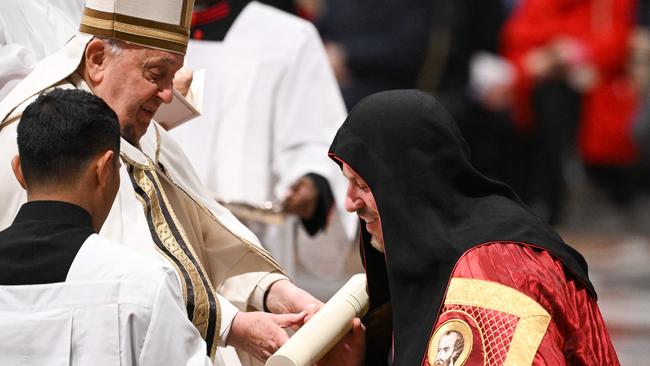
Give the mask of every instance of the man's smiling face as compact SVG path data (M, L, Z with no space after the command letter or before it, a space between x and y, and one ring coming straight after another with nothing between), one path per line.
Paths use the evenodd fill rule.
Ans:
M118 115L122 136L133 145L137 145L138 141L145 133L156 111L162 103L170 103L172 99L173 79L176 72L183 64L183 57L177 54L130 44L119 42L120 49L115 52L111 52L111 46L107 44L105 48L105 68L102 79L97 85L94 91L96 95L100 96Z
M372 236L371 244L376 249L384 253L384 243L381 222L374 197L365 181L350 167L344 163L342 168L344 176L348 179L348 187L346 195L345 207L348 212L356 212L361 219L366 223L366 229Z

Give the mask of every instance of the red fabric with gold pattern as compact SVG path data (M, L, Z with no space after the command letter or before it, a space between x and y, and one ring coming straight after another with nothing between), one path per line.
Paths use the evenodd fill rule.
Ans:
M472 333L471 351L463 360L463 354L453 363L438 363L442 365L496 365L620 365L596 302L581 285L565 274L563 266L546 251L540 251L528 246L512 243L493 243L474 248L466 253L456 265L447 292L444 305L429 343L429 349L435 348L436 353L429 353L423 364L434 366L444 325L453 319L467 323Z

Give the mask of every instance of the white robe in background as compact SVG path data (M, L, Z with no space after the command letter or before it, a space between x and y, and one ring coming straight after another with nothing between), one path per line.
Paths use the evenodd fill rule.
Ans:
M103 365L141 366L176 365L212 365L206 354L206 343L188 319L180 289L174 270L164 262L143 257L123 246L103 239L92 234L81 247L72 264L65 282L37 285L0 286L0 365L49 366Z
M84 0L0 0L0 100L21 80L30 73L37 62L60 49L77 31L83 8Z
M249 226L260 238L263 244L293 278L303 286L298 266L321 279L317 285L333 284L325 296L332 294L348 278L343 276L345 258L351 250L358 223L356 217L344 211L346 183L339 169L327 156L329 146L338 128L346 116L345 107L321 41L313 25L301 19L268 6L253 2L243 9L222 42L190 41L185 65L194 70L205 69L205 88L203 96L202 115L170 131L186 152L201 180L216 198L257 204L267 201L281 202L292 183L307 173L316 173L328 179L336 201L327 230L310 239L296 218L292 217L282 226L267 225Z
M273 282L285 278L280 267L260 245L258 239L227 210L218 204L201 184L186 156L180 148L156 122L152 121L147 132L140 141L142 151L121 139L121 156L123 163L120 169L121 185L110 213L100 235L135 249L146 255L158 258L160 253L155 236L167 236L163 243L168 244L169 232L160 225L149 226L150 212L145 212L144 201L135 191L128 168L145 171L163 184L167 196L159 201L174 209L175 213L172 218L182 229L184 238L189 238L187 249L179 248L174 239L172 253L188 253L198 260L198 266L188 262L193 268L178 269L194 271L190 279L200 281L200 276L206 276L211 287L217 292L218 328L214 335L219 339L212 344L224 345L232 321L238 310L263 309L264 294ZM54 86L87 89L85 83L74 79L76 68L80 61L86 45L93 37L85 34L78 34L60 50L41 61L31 73L0 102L0 186L0 202L4 203L0 214L0 231L11 224L19 208L26 200L25 192L16 181L10 167L10 160L17 154L16 131L23 110L42 91ZM192 291L204 291L194 285ZM197 296L206 297L201 292Z

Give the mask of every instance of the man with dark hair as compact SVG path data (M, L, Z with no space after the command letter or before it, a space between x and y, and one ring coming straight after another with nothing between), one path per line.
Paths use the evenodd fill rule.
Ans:
M25 109L17 133L19 155L12 160L13 171L20 184L27 192L28 202L23 205L12 225L0 234L0 365L14 365L75 364L79 363L135 365L210 365L205 343L187 317L175 271L161 260L144 257L128 248L101 238L97 235L109 213L120 184L119 169L120 130L116 114L99 98L81 90L56 89L50 93L42 95ZM169 342L172 335L184 342Z
M119 164L118 158L120 145L119 125L115 125L117 117L106 103L91 94L78 90L55 90L50 93L42 95L25 110L21 124L17 128L17 139L19 154L13 161L14 169L22 168L25 181L29 182L32 193L37 187L46 186L69 187L79 182L80 175L94 155L104 151L112 151L111 163L116 170ZM119 180L119 174L114 177ZM118 173L111 169L111 173Z

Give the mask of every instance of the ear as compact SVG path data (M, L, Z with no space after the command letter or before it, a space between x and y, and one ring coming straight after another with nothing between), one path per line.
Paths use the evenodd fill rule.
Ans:
M27 190L27 186L25 181L20 163L20 157L19 155L15 155L12 159L11 164L13 172L18 182L24 190Z
M106 43L101 39L97 38L93 38L87 45L84 55L84 66L90 80L94 85L99 84L103 79L106 66L106 61L107 55L106 48Z
M96 173L98 181L99 186L103 189L105 189L109 183L108 181L112 170L114 169L113 165L114 163L115 155L112 150L106 150L96 161Z

